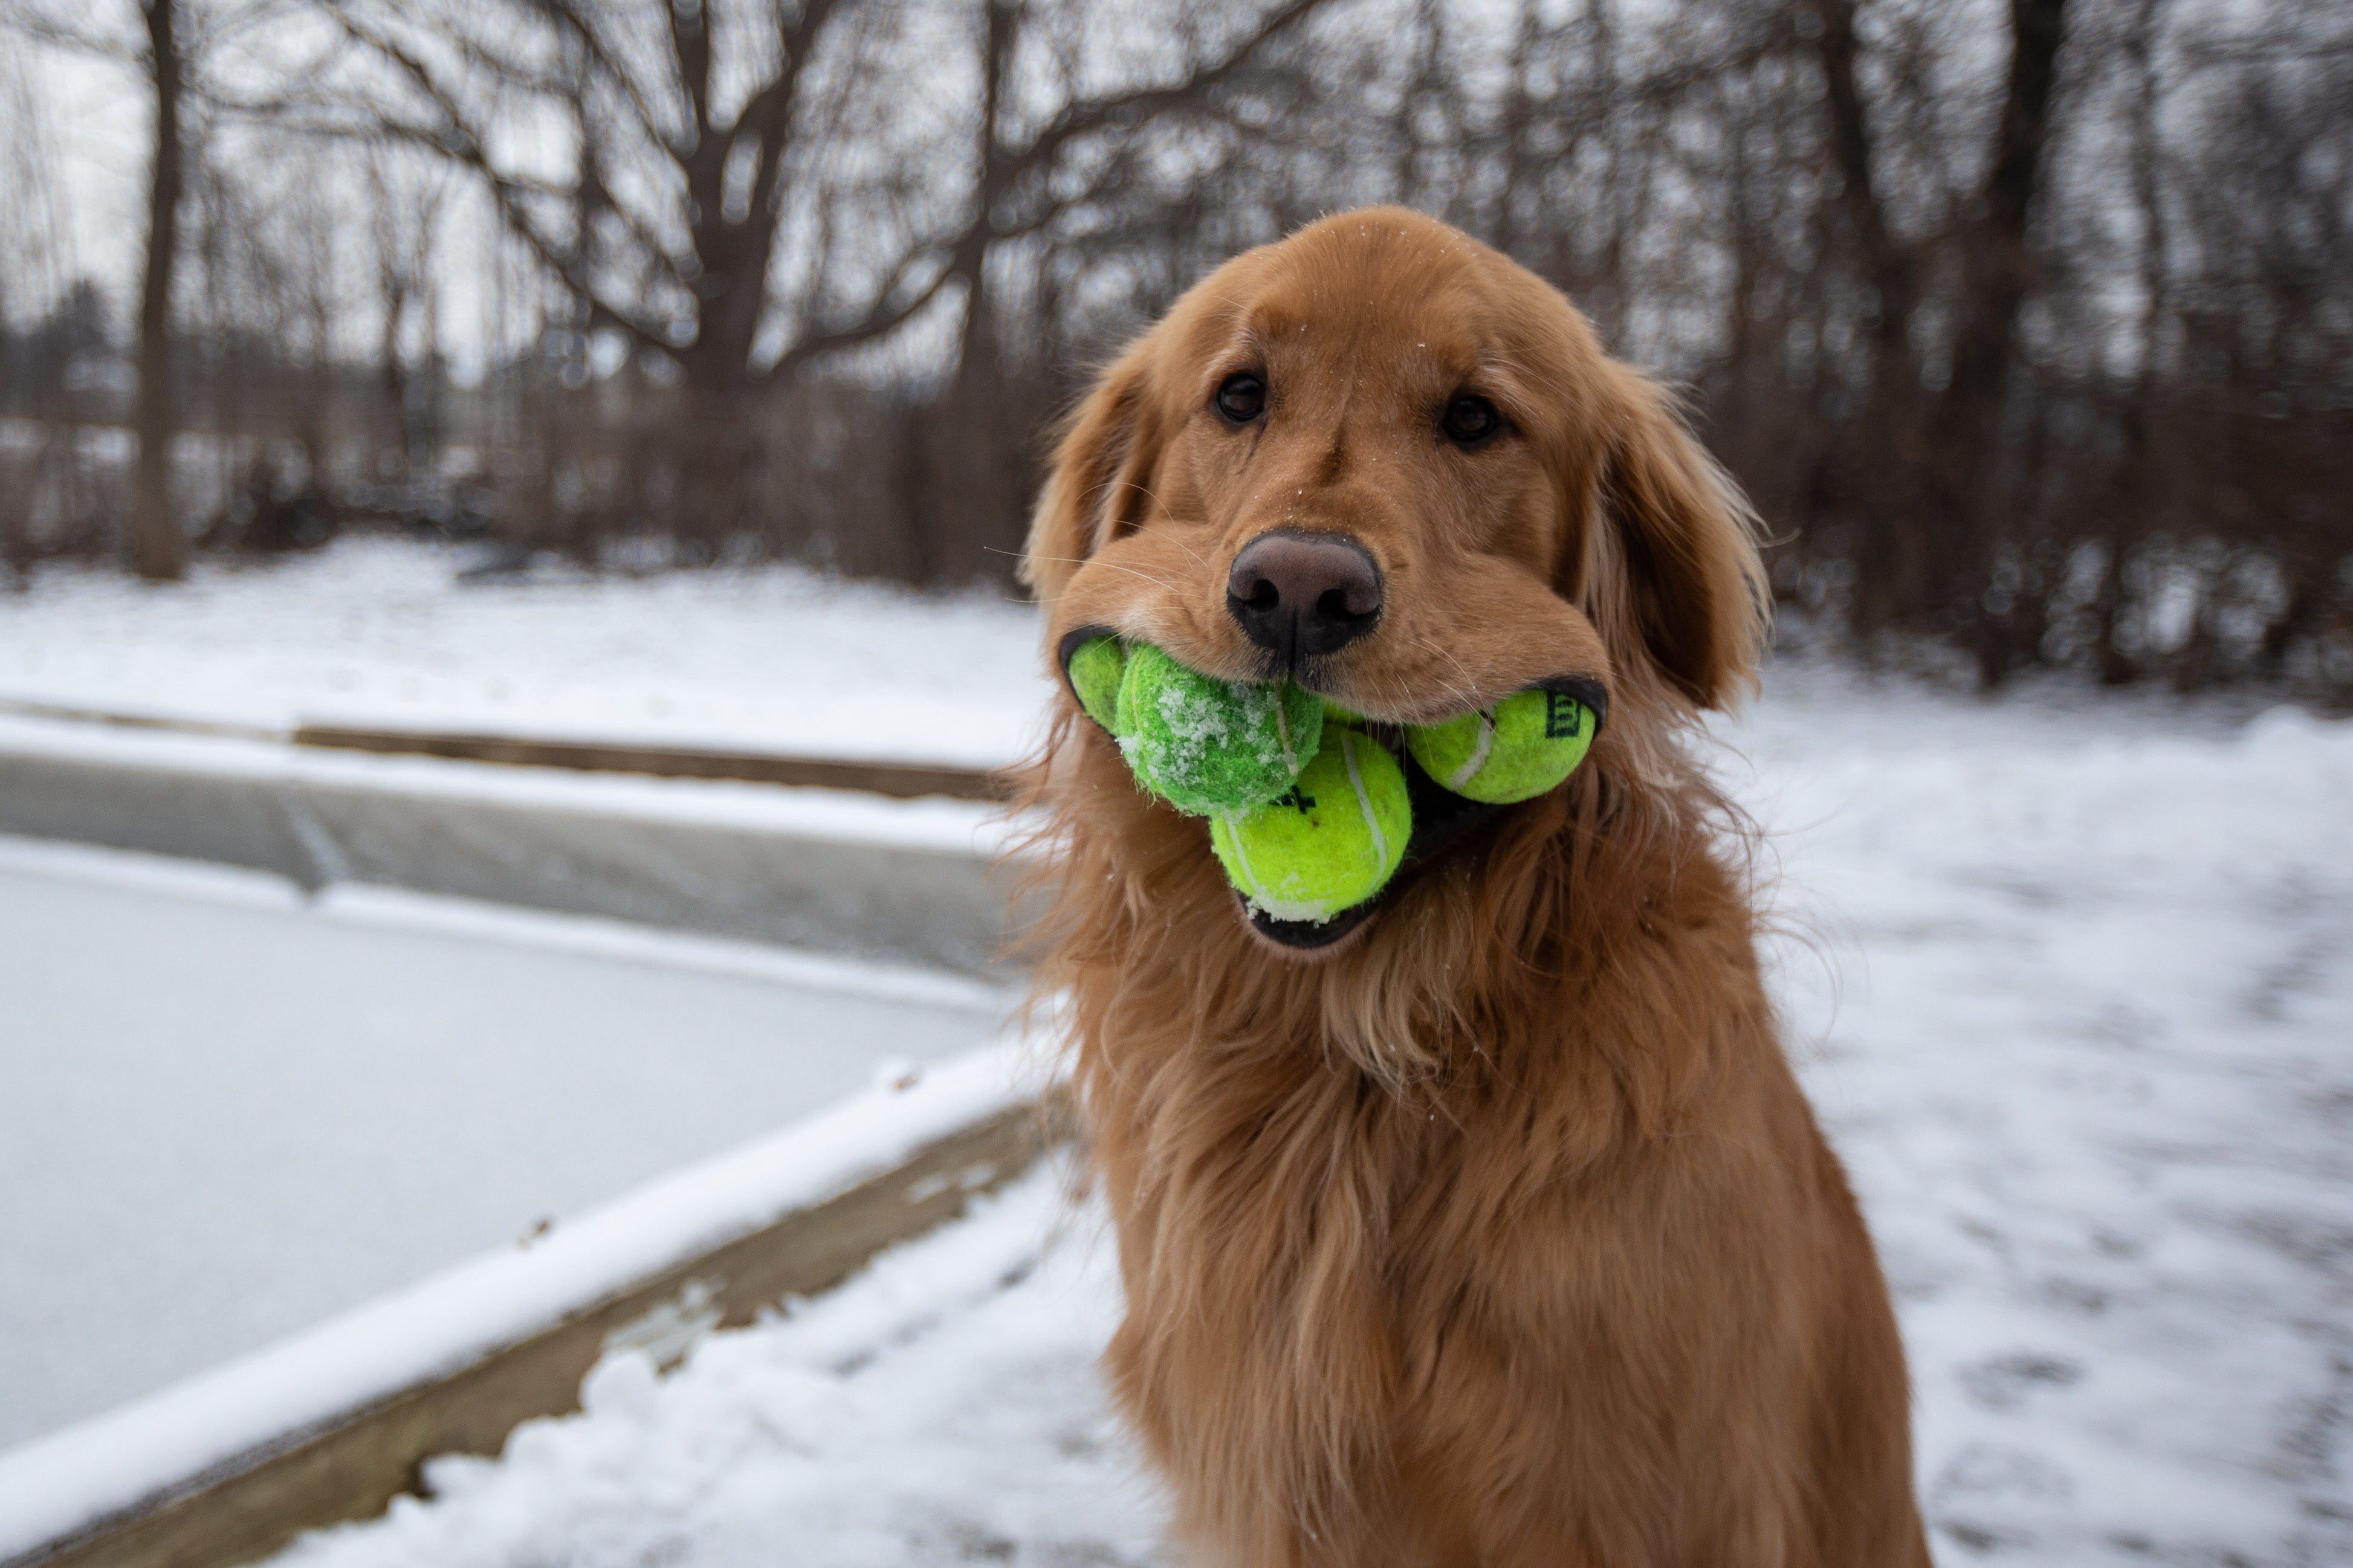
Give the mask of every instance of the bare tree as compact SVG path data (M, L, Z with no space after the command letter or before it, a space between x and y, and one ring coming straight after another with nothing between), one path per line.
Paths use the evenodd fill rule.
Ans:
M141 577L169 582L185 575L187 542L173 493L173 441L180 427L179 379L174 318L175 286L181 270L180 209L186 186L191 100L205 92L196 74L201 63L283 9L281 0L138 0L138 32L118 35L78 10L27 2L5 21L32 41L110 62L139 75L153 104L135 354L138 384L132 415L136 445L130 533L131 561Z
M177 0L143 0L146 42L144 63L153 89L154 116L138 336L137 464L132 525L132 555L138 574L151 580L178 580L185 573L185 539L172 504L171 445L175 432L172 302L178 252L178 211L183 187L182 60Z
M1778 590L1866 655L1906 658L1926 640L1963 649L1989 681L2026 664L2079 664L2107 678L2353 684L2353 531L2343 525L2353 353L2353 38L2326 0L2271 0L2244 16L2137 0L1769 0L1731 8L1699 0L172 0L200 239L186 249L180 419L296 471L305 417L323 506L363 521L399 509L594 562L720 561L756 551L928 583L1002 571L1036 478L1037 433L1101 353L1225 256L1341 205L1400 198L1442 213L1564 286L1617 348L1688 383L1709 437L1778 526ZM231 102L204 61L219 16L267 3L301 19ZM452 288L485 304L468 385L413 352L419 316ZM448 413L454 467L356 494L426 398ZM26 0L0 17L144 69L152 41L81 37ZM307 160L362 175L318 211L259 173ZM252 526L210 536L262 547L309 534ZM79 501L117 541L125 507ZM43 343L84 332L57 308ZM229 109L245 142L206 141Z
M133 421L137 440L131 540L132 562L139 574L151 580L176 580L185 571L185 542L172 506L169 452L174 429L171 301L177 258L177 216L183 184L183 100L186 65L180 0L140 0L141 32L135 38L111 34L84 18L29 7L8 17L10 25L31 39L135 69L148 85L153 109L141 300L136 325L138 387Z
M409 89L394 113L361 94L320 92L276 107L311 110L314 126L396 137L458 160L485 181L512 230L609 324L678 361L691 384L720 391L779 381L818 357L873 343L904 325L958 280L974 296L990 245L1040 220L1009 214L1007 204L1043 179L1071 143L1184 105L1236 71L1256 48L1324 1L1284 0L1170 80L1145 81L1066 101L1014 141L997 89L1029 10L1000 0L978 0L976 159L961 189L910 190L902 177L930 147L860 149L885 168L852 171L821 122L887 105L901 118L940 75L936 63L907 49L880 53L891 20L867 0L774 0L727 30L700 0L625 8L550 0L440 11L326 0L343 34ZM515 114L519 97L554 110L579 138L569 179L528 172L500 153L500 116ZM780 268L779 252L795 223L805 265ZM864 279L859 298L834 299L841 279ZM812 84L826 96L821 115L811 110Z
M1936 473L1944 509L1975 561L1963 581L1983 583L2004 547L2007 466L1994 459L2016 353L2020 315L2033 279L2029 226L2053 134L2052 108L2072 0L2011 0L2010 61L1989 171L1958 247L1959 272L1949 381L1934 416ZM1983 680L1991 685L2006 676L2019 647L2000 624L2002 616L1981 594L1957 606Z

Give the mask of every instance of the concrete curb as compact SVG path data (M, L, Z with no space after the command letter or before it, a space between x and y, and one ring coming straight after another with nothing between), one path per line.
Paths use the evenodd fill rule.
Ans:
M290 749L242 741L174 742L179 746L233 748L238 765L222 767L84 742L50 747L11 733L0 733L0 832L136 850L270 871L313 891L333 881L355 881L562 912L612 917L666 928L1000 977L1008 973L1008 901L1016 877L981 848L923 842L921 835L816 829L617 808L596 800L595 787L515 796L495 786L540 771L461 762L404 762L375 770L353 758L331 770L297 767ZM658 788L765 790L774 786L665 784ZM417 768L435 770L430 787L421 786Z

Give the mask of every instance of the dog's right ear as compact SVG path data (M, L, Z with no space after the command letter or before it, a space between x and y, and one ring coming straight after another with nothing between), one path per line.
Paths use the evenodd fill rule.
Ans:
M1063 426L1029 529L1018 576L1045 602L1056 600L1077 570L1095 551L1137 526L1149 499L1149 477L1159 442L1155 413L1149 405L1154 336L1148 335L1131 345L1077 406Z
M1694 709L1725 709L1755 687L1757 664L1767 628L1770 599L1757 545L1757 521L1738 487L1690 433L1668 394L1641 373L1615 362L1604 362L1599 380L1607 447L1598 489L1596 517L1582 553L1566 563L1564 595L1593 614L1620 672L1645 653L1675 697Z

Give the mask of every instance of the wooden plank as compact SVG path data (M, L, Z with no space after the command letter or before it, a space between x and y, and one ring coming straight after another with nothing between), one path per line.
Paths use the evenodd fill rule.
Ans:
M898 798L935 796L980 801L1007 799L1010 788L1001 773L955 765L785 755L622 742L561 742L484 733L421 731L304 723L289 731L242 724L125 713L0 697L0 714L120 728L396 755L419 755L487 763L667 777L701 778L858 791Z
M250 725L115 712L0 697L0 713L22 717L208 737L283 743L289 738L285 731Z
M998 800L1009 793L1000 773L949 765L816 758L617 743L556 742L484 734L389 731L305 724L290 733L296 745L391 754L424 755L479 762L659 776L727 780L858 791L906 799L932 795L970 800Z
M880 1250L956 1217L974 1195L997 1188L1029 1166L1058 1132L1048 1111L1025 1105L927 1145L904 1163L845 1193L637 1284L448 1375L395 1394L322 1427L289 1435L69 1538L0 1565L15 1568L236 1568L276 1552L306 1530L378 1515L396 1495L420 1489L419 1465L441 1453L496 1454L520 1422L577 1410L579 1383L611 1344L643 1346L662 1359L682 1353L687 1335L673 1331L682 1322L739 1326L787 1295L807 1295L838 1284Z

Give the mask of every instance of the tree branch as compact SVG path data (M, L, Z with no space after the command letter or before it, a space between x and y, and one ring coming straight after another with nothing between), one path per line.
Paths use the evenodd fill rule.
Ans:
M396 40L359 22L343 5L331 4L323 8L348 37L388 63L429 102L443 122L438 127L415 126L380 116L343 134L378 134L418 144L476 172L487 184L506 226L540 260L640 343L670 352L677 346L666 326L643 318L632 309L608 299L585 272L585 236L566 247L542 226L525 203L526 196L568 196L567 191L506 174L491 162L480 133L470 123L461 107L422 60ZM629 213L612 207L681 287L686 286L675 262Z

